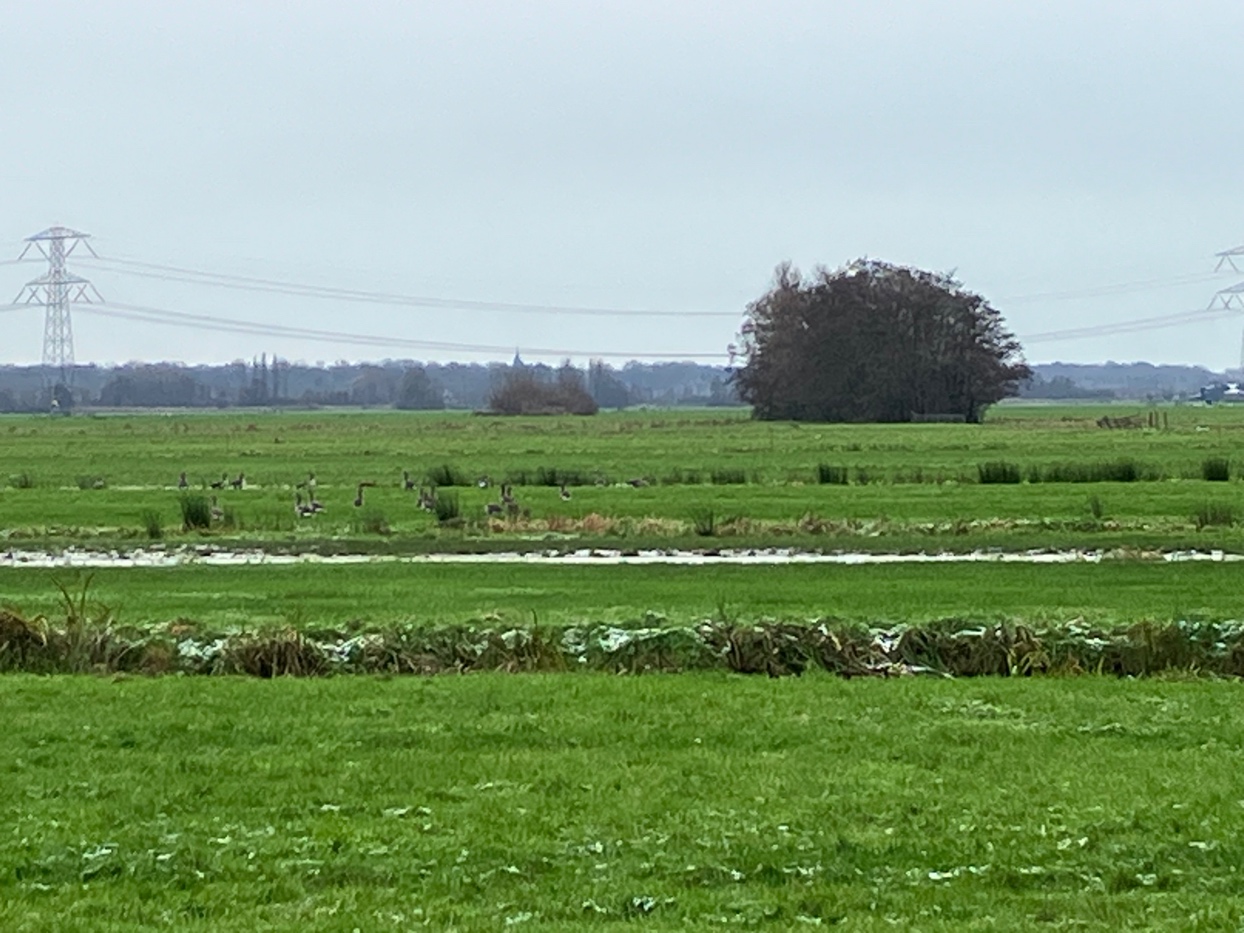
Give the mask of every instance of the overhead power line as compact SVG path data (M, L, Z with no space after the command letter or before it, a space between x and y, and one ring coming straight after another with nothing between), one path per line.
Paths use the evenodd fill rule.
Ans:
M739 318L741 313L734 311L668 311L537 304L460 299L378 292L248 276L241 276L105 256L97 259L97 265L119 274L248 291L255 291L321 299L424 308L592 316L691 318Z
M1225 310L1214 310L1197 309L1188 311L1142 319L1032 334L1021 336L1021 342L1026 344L1084 339L1151 330L1223 319L1228 316Z
M431 350L501 354L512 353L512 346L433 341L268 324L154 307L109 302L105 305L82 306L80 310L91 314L189 328L332 343L396 349ZM534 356L608 358L625 359L648 358L683 360L724 360L729 356L726 352L709 353L697 352L657 352L602 350L588 351L571 348L523 347L524 352Z

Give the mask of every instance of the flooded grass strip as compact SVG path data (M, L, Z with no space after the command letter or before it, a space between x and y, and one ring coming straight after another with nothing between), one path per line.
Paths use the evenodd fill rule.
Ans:
M55 550L10 550L0 554L0 568L51 568L96 569L153 568L185 566L284 566L302 564L348 565L378 563L435 564L610 565L739 565L825 564L830 565L1008 563L1031 564L1099 563L1105 561L1244 562L1244 555L1223 550L1063 549L1035 549L1023 551L988 550L887 553L833 551L823 552L787 548L641 549L601 548L473 553L375 554L354 553L285 553L264 549L228 549L188 546L172 548L140 548L108 551L70 548Z

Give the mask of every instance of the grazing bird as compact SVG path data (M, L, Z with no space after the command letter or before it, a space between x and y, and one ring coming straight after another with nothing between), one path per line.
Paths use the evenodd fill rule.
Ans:
M178 486L179 489L185 489L189 486L186 472L182 471L179 475Z
M411 478L408 470L402 470L403 480L403 487L406 492L414 491L416 487L416 482Z
M210 515L213 520L220 520L224 518L225 514L223 509L218 504L216 496L212 496L210 502Z
M503 505L500 503L491 503L491 502L486 505L486 513L490 516L499 516L503 513L504 509Z
M567 501L571 499L571 494L564 483L560 487L560 491L559 493L560 497L563 501Z
M626 481L628 485L634 488L640 488L646 486L647 482L642 478L634 478Z
M229 484L236 490L240 490L244 488L245 479L243 474L241 471L235 479L231 480Z
M362 482L358 484L356 497L353 501L353 505L357 508L361 508L364 504L363 489L366 487L371 487L377 485L373 482Z
M436 507L436 492L434 487L427 491L423 487L419 487L418 504L420 508L429 511L434 511Z
M313 515L319 510L315 507L317 503L304 504L302 498L301 493L295 492L295 504L294 508L296 516L300 518L304 518Z
M319 513L325 511L325 508L322 503L315 499L313 493L310 498L309 505L312 513Z
M211 489L223 489L227 481L227 473L222 473L220 480L209 483Z
M477 487L482 489L491 486L491 480L487 475L483 475L478 478L477 483Z
M508 506L513 505L516 501L512 493L512 487L508 484L503 484L501 488L501 499L502 503Z

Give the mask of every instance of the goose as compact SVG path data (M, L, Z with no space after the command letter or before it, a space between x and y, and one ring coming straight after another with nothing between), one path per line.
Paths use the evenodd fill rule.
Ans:
M218 490L223 489L227 481L227 473L222 473L221 479L217 481L213 481L209 484L210 488Z
M634 488L640 488L646 486L647 482L642 478L634 478L626 481L628 485Z
M236 490L240 490L244 488L245 479L244 477L244 473L240 472L237 477L229 482L229 485Z
M483 475L478 478L477 483L477 487L482 489L491 486L491 480L487 475Z
M436 495L435 486L426 491L423 487L419 487L419 492L418 503L419 507L427 511L434 511L436 507Z
M506 505L513 505L516 501L512 493L512 486L508 484L503 484L501 488L501 500Z
M571 500L571 494L564 483L561 484L559 493L561 500L566 501Z
M416 484L414 480L410 477L408 470L402 470L403 480L403 486L405 491L408 492L415 490Z
M189 486L186 472L182 471L179 475L178 484L177 484L179 489L185 489Z
M314 503L310 504L304 504L302 498L301 493L295 492L295 504L294 508L296 516L300 518L308 517L316 513L317 510Z
M361 508L364 503L363 490L366 487L371 487L377 485L373 482L362 482L358 484L356 496L352 504L357 508Z
M312 493L309 503L309 507L312 513L319 513L325 511L325 508L322 503L315 499Z
M217 520L223 519L225 514L223 509L218 504L216 496L212 496L210 500L210 514L212 519Z
M502 514L504 510L502 503L493 503L491 502L486 504L486 514L490 516L498 516Z

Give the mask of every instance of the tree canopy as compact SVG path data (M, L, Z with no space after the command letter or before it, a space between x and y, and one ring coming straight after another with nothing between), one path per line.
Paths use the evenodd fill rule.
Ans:
M822 268L806 279L789 263L778 267L772 289L748 307L737 345L730 349L740 364L732 376L743 400L751 404L757 418L809 421L906 421L922 415L961 416L969 422L978 422L987 406L1014 393L1030 372L1022 360L1019 342L1005 329L1001 313L952 277L872 260L858 260L832 272Z

